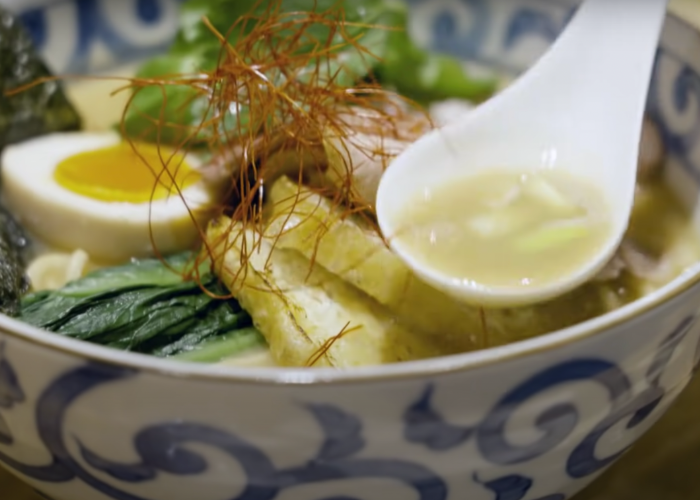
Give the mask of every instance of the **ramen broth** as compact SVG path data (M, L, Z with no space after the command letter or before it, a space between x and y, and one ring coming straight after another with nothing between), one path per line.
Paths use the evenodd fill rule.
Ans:
M605 243L610 235L609 206L602 194L590 183L559 171L541 170L527 172L502 169L489 169L483 172L434 187L427 187L419 194L408 199L405 208L398 213L396 242L425 264L446 275L488 286L510 287L549 284L584 265Z

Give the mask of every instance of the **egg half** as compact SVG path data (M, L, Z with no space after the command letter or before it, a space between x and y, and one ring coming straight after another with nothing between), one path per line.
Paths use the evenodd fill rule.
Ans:
M199 238L198 225L204 226L216 199L215 191L202 180L200 172L201 162L192 155L184 156L154 145L124 143L117 134L75 132L48 135L5 148L1 161L2 193L5 203L28 230L49 245L69 250L83 249L95 260L113 262L152 255L154 242L159 252L166 254L192 248Z

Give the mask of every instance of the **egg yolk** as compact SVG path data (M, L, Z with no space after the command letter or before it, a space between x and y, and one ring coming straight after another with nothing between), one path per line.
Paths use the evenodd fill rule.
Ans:
M173 151L161 146L159 151L159 146L147 144L135 144L138 155L130 143L121 143L114 146L80 153L64 160L58 164L54 174L55 181L67 190L98 200L109 202L119 202L142 203L166 198L171 195L177 196L178 192L176 186L182 190L199 181L201 176L184 161L183 155L173 155Z

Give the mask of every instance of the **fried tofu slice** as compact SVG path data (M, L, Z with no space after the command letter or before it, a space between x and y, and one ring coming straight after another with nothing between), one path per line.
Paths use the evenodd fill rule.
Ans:
M288 248L273 248L270 242L235 224L231 226L230 220L223 218L210 226L207 239L218 257L216 264L217 273L241 304L251 315L256 326L265 336L275 361L282 366L326 366L342 368L398 362L432 357L455 353L439 342L409 329L397 322L389 311L363 292L319 265L314 265L299 252Z

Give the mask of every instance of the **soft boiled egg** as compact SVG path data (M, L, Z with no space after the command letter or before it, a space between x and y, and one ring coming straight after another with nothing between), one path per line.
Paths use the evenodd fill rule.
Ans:
M200 236L198 225L203 226L215 201L215 193L202 179L199 169L202 165L195 156L178 154L168 148L142 143L131 144L122 141L118 134L74 132L48 135L6 148L2 157L2 188L4 201L28 230L49 245L69 250L83 249L95 260L109 262L153 255L154 245L160 253L166 254L192 248Z

